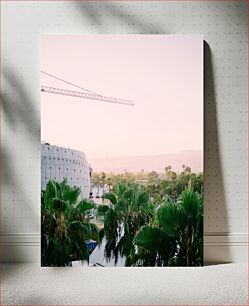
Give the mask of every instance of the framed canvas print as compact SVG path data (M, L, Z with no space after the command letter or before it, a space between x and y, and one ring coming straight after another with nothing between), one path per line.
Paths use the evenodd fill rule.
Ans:
M41 38L41 266L106 267L140 267L203 266L203 76L203 38L197 35L46 35Z

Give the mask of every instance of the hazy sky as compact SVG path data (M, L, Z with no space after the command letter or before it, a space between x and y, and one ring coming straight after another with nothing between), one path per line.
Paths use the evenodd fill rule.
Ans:
M51 143L84 151L88 158L95 158L173 153L185 150L203 150L203 42L201 36L147 35L50 35L41 37L41 70L52 74L102 95L133 100L135 107L45 93L41 93L41 115L42 119L41 138ZM78 89L41 74L41 85L73 90Z

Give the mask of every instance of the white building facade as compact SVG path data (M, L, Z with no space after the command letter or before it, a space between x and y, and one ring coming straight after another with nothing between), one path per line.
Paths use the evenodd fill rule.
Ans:
M91 190L92 194L93 199L94 198L99 197L101 198L105 193L109 192L109 188L108 185L105 184L104 186L92 186Z
M66 148L48 144L49 143L41 143L41 188L44 189L48 181L52 179L59 182L66 178L69 185L74 187L75 186L79 187L83 198L89 198L91 184L90 180L90 168L87 162L86 157L84 153L76 150Z

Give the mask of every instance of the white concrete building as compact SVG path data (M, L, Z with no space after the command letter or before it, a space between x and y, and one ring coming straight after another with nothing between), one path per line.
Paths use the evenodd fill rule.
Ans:
M101 198L103 195L104 194L108 192L109 192L109 188L108 185L105 184L104 186L92 186L91 190L92 194L93 199L94 198L99 197Z
M49 143L41 143L41 188L43 189L46 185L49 180L53 179L59 182L66 178L69 185L74 186L80 187L82 194L83 198L89 198L90 190L90 168L87 162L86 157L84 153L76 150L66 148L48 144Z

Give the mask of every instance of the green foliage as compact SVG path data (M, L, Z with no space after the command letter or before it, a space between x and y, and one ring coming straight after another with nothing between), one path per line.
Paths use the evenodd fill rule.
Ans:
M149 225L141 228L134 238L134 244L139 247L147 251L147 258L144 259L144 263L138 256L133 262L133 265L147 265L148 260L148 256L155 261L155 265L172 266L198 266L203 264L203 252L202 248L203 240L203 199L190 189L186 189L179 197L181 200L177 202L172 201L168 202L168 201L159 206L155 214L155 225ZM137 253L142 252L139 249Z
M42 191L41 200L41 225L42 230L41 235L41 262L42 266L70 266L72 260L84 260L88 261L89 257L89 253L86 244L86 240L91 239L98 240L98 234L97 227L93 224L90 223L85 214L88 210L96 206L88 200L84 199L78 202L78 198L80 194L80 189L70 187L65 180L59 183L52 180L47 183L45 190Z
M95 208L95 204L94 203L89 201L89 200L84 199L82 200L78 203L78 204L75 209L75 212L79 214L83 214L87 211L93 208Z
M115 194L110 192L106 193L101 197L104 199L106 199L110 201L113 205L117 203L117 199Z
M133 244L138 248L133 256L129 256L129 262L131 266L162 266L167 265L166 263L172 258L174 254L177 250L175 246L174 239L169 236L162 228L155 226L148 225L141 227L134 239Z
M178 174L172 170L170 166L165 167L165 179L159 180L158 175L155 171L147 173L141 172L142 184L133 182L138 178L138 174L131 174L127 172L115 176L108 174L109 182L118 182L112 185L112 191L104 195L103 198L108 199L111 204L107 207L100 207L98 210L104 214L104 228L101 233L102 237L106 235L107 241L105 252L106 258L109 259L113 256L117 262L119 256L126 256L126 266L197 266L202 265L203 257L203 174L191 173L191 168L187 166L183 165L183 171Z
M93 173L92 180L93 183L99 185L103 185L105 181L111 189L121 183L127 183L131 184L135 183L141 184L145 188L147 193L152 197L154 203L161 203L165 196L166 195L176 200L181 193L187 188L188 188L190 183L193 191L203 196L203 173L192 173L191 167L183 165L180 174L173 171L170 165L165 167L164 179L159 179L159 175L156 171L146 172L143 170L137 173L133 173L126 171L123 173L116 174L112 173Z
M103 205L97 205L97 213L104 223L104 228L98 232L97 227L88 220L87 213L90 209L95 208L95 204L87 199L78 200L80 195L80 188L73 188L67 185L66 180L60 183L53 181L48 182L46 188L42 193L42 266L68 266L72 260L89 260L89 254L86 244L86 240L91 239L98 240L100 244L105 236L106 240L105 255L107 260L114 258L116 263L120 256L124 256L126 260L126 266L199 266L203 264L203 174L192 173L190 167L184 165L181 173L175 173L170 166L165 167L165 175L163 179L159 179L158 173L154 171L147 173L143 171L137 174L126 172L122 174L113 174L107 173L93 174L93 183L101 185L108 184L111 191L104 194L102 198L106 200Z
M152 218L154 210L154 206L150 202L148 194L144 192L142 187L138 185L121 182L116 185L112 193L105 194L104 197L110 200L113 205L109 208L105 214L104 221L104 231L107 241L105 249L105 254L108 260L113 256L117 262L119 256L124 256L128 257L130 253L134 248L132 242L139 228L149 222Z
M185 212L182 208L182 206L171 202L172 203L167 203L160 206L157 211L156 216L156 218L160 226L165 229L168 235L174 237L178 229L182 226L184 226L185 220L187 217Z
M164 241L163 240L164 233L163 232L160 228L147 225L142 227L141 227L137 234L136 235L133 241L135 245L141 246L151 251L157 251L158 245L162 245Z
M97 209L99 215L100 213L100 215L103 214L104 214L110 209L108 205L99 205Z
M170 170L171 174L169 174L169 170L167 170L166 179L161 180L153 183L149 183L145 186L146 190L153 200L154 203L159 205L163 201L169 198L173 200L177 201L185 189L189 188L191 185L191 189L197 194L203 197L203 175L189 172L190 167L186 167L187 170L182 172L177 175L172 171Z

